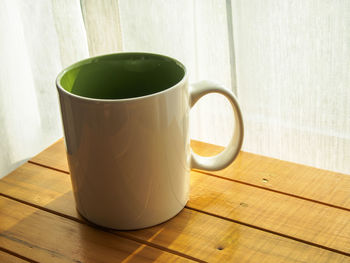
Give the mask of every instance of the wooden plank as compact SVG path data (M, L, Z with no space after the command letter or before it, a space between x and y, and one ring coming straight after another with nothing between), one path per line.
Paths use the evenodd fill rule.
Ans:
M61 138L43 151L31 159L31 161L45 166L64 171L68 172L69 170L66 154L65 144L63 138Z
M119 262L123 261L142 262L188 262L188 260L164 251L138 243L70 220L23 204L0 196L0 213L1 217L0 226L0 246L31 259L40 262Z
M22 259L12 255L0 250L0 262L7 263L26 263L30 261L26 261Z
M197 173L191 173L192 181L196 181L191 188L191 199L188 206L235 220L241 221L286 235L290 235L310 242L342 251L344 251L349 242L347 238L342 235L338 235L333 242L329 242L334 239L329 237L338 233L349 218L349 213L335 208L323 206L312 202L308 202L288 196L253 188L246 185L235 184L233 181L230 185L227 181L216 178L207 178L211 176L204 176ZM240 203L246 204L248 199L258 203L251 205L249 209L245 209L245 213L240 213L238 217L236 213L237 208L241 208ZM210 184L219 185L224 188L231 187L238 190L227 191L229 196L222 195L223 190L218 187L216 192L212 193L215 188ZM344 191L340 191L332 193L333 200L345 200L348 195L344 195ZM311 183L309 181L308 189L316 188L322 190L323 188L316 181ZM245 167L245 159L243 158L236 161L240 167ZM315 216L318 212L330 220L324 220L319 217ZM254 166L260 166L265 167L263 163L255 163ZM228 206L221 206L226 203L231 204L237 207ZM319 236L318 232L324 234L319 238L314 238ZM198 176L203 179L197 180L194 174ZM329 182L335 179L332 177L328 177ZM265 220L264 216L270 216L269 220ZM345 189L348 187L345 179ZM240 196L233 193L240 192ZM198 198L195 203L193 197ZM247 164L252 161L248 158ZM214 197L219 199L213 201ZM303 216L306 214L310 215L307 217ZM297 212L296 209L303 209ZM333 223L335 226L328 226ZM210 190L206 192L206 187ZM209 206L204 206L207 202ZM311 211L316 210L316 214ZM280 223L285 221L285 225ZM301 178L309 178L305 176ZM341 224L337 224L339 220ZM243 172L246 169L242 168Z
M350 200L349 196L350 190L350 176L334 172L319 169L312 167L275 159L245 152L241 152L235 162L225 169L209 173L238 181L297 196L318 201L340 207L350 209ZM191 144L195 152L208 156L214 155L223 150L223 147L196 141L192 141Z
M179 215L165 223L154 227L138 231L116 232L125 236L151 243L161 247L173 250L203 260L213 262L262 262L262 258L268 262L311 262L315 260L319 262L345 262L349 259L345 256L286 238L212 216L188 209L184 209ZM76 212L70 182L68 175L32 164L26 164L0 181L0 192L12 197L50 210L68 217L83 221ZM198 190L194 191L194 198L198 200L199 191L203 190L204 186L200 186ZM201 181L201 176L208 177L194 172L191 177ZM205 201L209 197L204 189L202 195ZM203 200L198 203L203 205Z
M300 197L317 201L339 207L350 209L350 200L349 196L350 190L350 176L284 161L244 152L241 152L239 156L235 162L227 168L219 171L209 173L256 186ZM36 156L31 161L36 163L64 171L69 171L65 153L65 148L63 139L61 139L47 149ZM196 141L192 141L191 144L194 150L200 154L207 156L213 155L222 151L223 147Z
M340 209L273 192L206 175L194 172L191 175L191 197L187 206L193 208L258 227L264 229L326 247L341 251L350 255L350 212Z

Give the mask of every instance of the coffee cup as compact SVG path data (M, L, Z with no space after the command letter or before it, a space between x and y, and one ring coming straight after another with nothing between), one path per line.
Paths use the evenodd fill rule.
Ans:
M68 161L77 211L90 222L104 227L123 230L140 229L161 223L175 216L184 208L189 198L189 189L190 169L215 170L223 169L232 163L239 153L243 139L243 122L239 104L232 92L211 81L202 81L189 85L187 68L176 59L164 55L147 53L118 53L89 58L76 63L63 70L58 76L56 82L59 98ZM204 157L196 154L190 149L189 120L190 109L200 98L209 93L219 93L226 97L232 106L235 127L228 146L218 155L211 157Z

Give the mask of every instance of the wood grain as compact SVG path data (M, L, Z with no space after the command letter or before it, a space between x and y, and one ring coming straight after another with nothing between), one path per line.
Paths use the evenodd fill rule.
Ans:
M252 185L265 188L295 196L313 200L334 206L345 208L350 210L350 200L349 196L350 190L350 176L284 161L244 152L241 152L235 162L227 168L220 171L208 173ZM65 151L64 141L62 138L30 161L43 165L67 172L69 171ZM196 152L202 155L207 156L214 155L223 150L223 147L196 141L191 141L191 145Z
M141 244L76 222L23 204L0 196L0 213L1 217L0 226L0 246L15 252L33 260L41 262L132 262L188 262L188 260L164 251Z
M347 223L350 219L348 210L339 209L287 195L261 189L244 184L213 177L192 171L191 178L191 198L188 206L196 209L253 225L257 227L269 230L341 251L345 253L350 253L350 227ZM317 201L327 202L331 205L346 205L349 201L350 185L349 176L328 172L317 169L250 154L241 153L236 162L219 175L230 174L227 170L231 171L231 176L236 178L259 171L271 174L278 174L279 185L283 185L281 179L288 180L285 176L292 172L296 178L295 183L289 183L292 194L303 193L303 197L312 197ZM205 155L212 151L221 151L218 147L197 142L193 142L195 148ZM40 156L46 160L50 160L49 166L57 167L55 159L49 157L50 153L43 152ZM61 158L56 151L55 158L65 159L65 152L61 152ZM305 168L309 173L304 174ZM302 171L300 175L298 168Z
M305 198L310 199L340 207L350 209L350 200L349 196L350 190L350 176L342 174L284 161L245 152L241 152L235 162L225 169L209 173L216 175L257 186ZM208 156L214 155L222 151L223 147L196 141L192 141L191 145L196 153Z
M138 239L200 259L212 262L278 262L282 259L286 262L311 262L315 259L319 262L345 262L349 259L345 256L299 242L292 239L282 237L219 218L188 209L184 209L180 214L171 220L158 226L138 231L122 232L115 232L129 238ZM26 164L0 181L0 192L12 197L73 219L83 221L76 212L70 183L69 175L32 164ZM217 180L231 185L233 183L215 178L193 172L194 184L192 188L194 194L191 198L190 205L197 209L201 206L206 207L207 211L216 212L214 203L204 201L212 196L219 207L223 207L222 200L218 196L208 189L203 189L207 184L206 178ZM243 213L251 210L241 203L241 199L232 199L233 207L224 206L224 212L227 213L240 206L243 216L248 216ZM223 193L228 188L222 187ZM201 184L195 180L205 182ZM202 200L198 199L201 194ZM195 184L199 186L197 190Z
M191 188L190 199L187 205L189 207L254 226L263 229L308 242L341 251L350 255L350 213L347 211L296 198L286 195L268 191L261 189L199 173L191 172Z
M31 161L36 163L59 170L68 172L69 170L66 154L65 144L63 138L61 138L43 151L31 159Z
M12 255L0 250L0 262L5 263L27 263L30 261L26 261L22 259Z

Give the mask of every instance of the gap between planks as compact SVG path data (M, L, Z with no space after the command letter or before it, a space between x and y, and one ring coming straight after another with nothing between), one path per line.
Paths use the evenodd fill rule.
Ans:
M234 182L235 183L248 186L254 188L260 189L264 191L272 193L276 193L281 196L286 196L297 199L313 203L330 208L346 211L346 212L350 211L350 206L344 207L346 203L336 202L333 203L333 199L325 198L326 199L320 198L312 194L305 197L303 196L303 192L298 190L296 194L286 191L285 192L286 188L274 188L267 186L256 184L250 180L246 181L245 180L235 179L231 177L228 177L227 173L208 173L204 171L194 170L194 171L203 175L208 175L208 177L215 177L221 180ZM243 223L236 219L232 219L229 217L226 218L225 215L216 214L216 211L203 211L196 207L186 207L190 209L194 210L198 209L198 212L216 217L222 219L235 222L263 231L265 228L267 232L271 233L285 237L291 237L291 239L305 241L304 244L314 244L318 247L329 248L325 245L320 245L311 241L305 240L299 237L294 237L286 233L281 232L274 230L269 230L269 229L259 225L255 226L254 223ZM48 158L48 165L45 165L45 159L41 160L39 158L37 162L34 157L34 161L29 161L29 163L47 168L68 174L69 174L67 165L62 162L62 158L60 165L55 168L54 164L50 162L50 158ZM60 152L60 156L56 156L61 159L61 153L64 148L58 150L56 146L55 152ZM338 251L338 248L330 248L330 251ZM301 173L306 174L302 167L300 165ZM347 182L346 186L349 186L349 182L345 181ZM318 174L314 173L317 175L323 175L320 173ZM58 145L56 142L54 145ZM310 179L307 181L310 183ZM328 179L330 177L327 175ZM344 252L343 254L349 252ZM50 152L52 152L52 148Z
M350 209L345 207L339 206L332 204L305 197L298 195L293 194L277 190L262 186L234 179L214 174L201 170L196 169L192 169L193 171L220 179L229 181L249 186L261 189L279 194L280 194L292 197L303 200L312 202L330 207L350 212ZM34 161L28 160L28 164L29 163L60 172L64 173L65 174L70 174L69 172L64 170L60 169L40 163Z
M241 152L233 164L223 170L210 172L194 169L193 171L253 187L312 202L334 208L350 211L350 201L346 198L348 190L350 192L350 176L303 165L245 152ZM31 159L29 162L61 172L68 173L68 164L66 158L64 139L62 138ZM222 151L224 147L197 141L191 139L191 146L194 151L204 156L211 156L217 154ZM314 191L309 188L310 184L314 187Z
M195 208L185 206L189 209L195 211L212 216L214 216L218 218L232 222L252 228L262 231L266 232L286 238L290 239L309 245L323 249L350 257L350 253L349 253L335 249L325 246L318 244L305 240L288 235L274 231L264 228L247 223L229 218L212 213L200 210Z
M204 263L207 262L186 254L152 243L126 234L121 233L117 233L109 230L109 229L98 226L87 221L80 220L77 218L72 217L56 211L37 205L31 203L11 196L1 193L0 192L0 196L23 204L55 215L58 216L62 217L66 219L72 220L78 223L92 227L93 227L102 231L108 233L125 238L157 249L188 259L197 262ZM17 254L13 254L20 258L22 258L30 262L36 262L21 256ZM1 251L1 246L0 249Z
M77 218L52 210L38 205L13 197L6 194L0 193L0 195L7 198L24 204L56 215L61 217L75 221L82 224L96 227L101 230L119 236L153 247L188 259L193 260L197 262L206 262L201 260L180 252L143 240L127 234L119 233L112 232L105 228L97 226L86 221L81 220ZM233 219L213 213L204 211L190 206L186 205L186 208L197 212L211 216L224 220L242 225L261 231L265 232L285 238L286 238L312 246L336 253L346 256L350 256L350 253L322 245L289 235L278 232L261 227L241 221ZM60 173L69 174L69 172L57 169L30 161L29 163L60 172ZM235 182L237 181L227 178L221 178L220 176L208 174L198 171L203 174L208 175L222 179ZM243 184L247 185L247 183L243 182L237 182ZM272 189L267 189L263 188L263 190L270 190Z
M324 202L313 199L308 198L301 196L285 192L257 185L230 178L225 177L218 175L212 174L209 172L204 171L195 169L193 169L193 171L210 176L229 181L249 186L257 188L276 193L280 194L285 195L303 200L308 201L327 206L338 209L344 210L350 212L350 209L345 207L339 206ZM46 168L51 168L49 167L44 165L29 161L30 163L45 167ZM62 172L61 170L58 170L54 168L51 169L56 170ZM70 173L68 172L63 172L68 174Z
M39 262L28 258L12 251L2 247L0 247L0 251L1 251L14 257L17 259L27 262L34 263L39 263Z

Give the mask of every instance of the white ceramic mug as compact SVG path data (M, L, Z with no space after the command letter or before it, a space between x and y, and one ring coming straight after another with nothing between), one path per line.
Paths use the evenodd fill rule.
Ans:
M95 224L114 229L126 230L143 228L155 225L172 218L184 208L189 197L189 173L191 168L207 170L218 170L226 167L235 159L241 148L243 137L243 121L238 103L232 92L212 82L204 81L189 85L186 68L175 59L161 55L146 53L117 53L83 60L65 69L57 76L57 83L64 129L67 155L77 210L84 217ZM229 144L218 156L206 157L199 156L191 151L189 132L189 110L204 94L219 93L225 96L230 102L234 111L235 129Z

